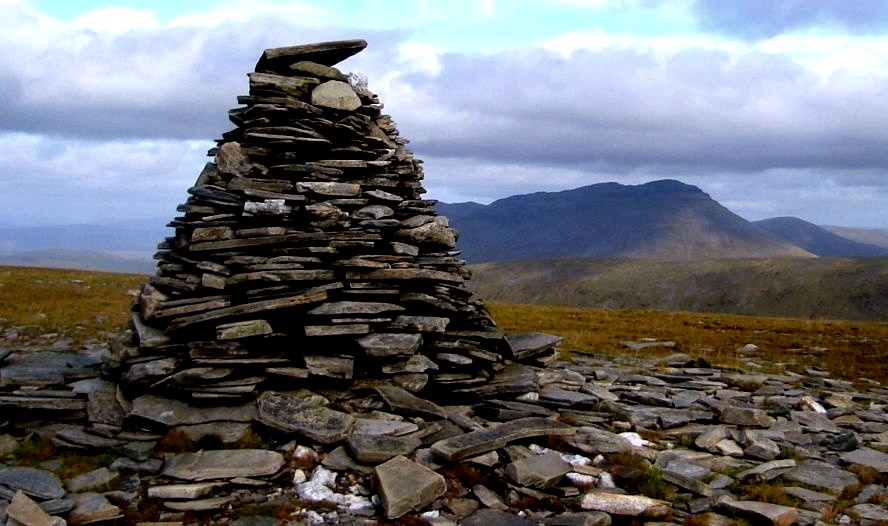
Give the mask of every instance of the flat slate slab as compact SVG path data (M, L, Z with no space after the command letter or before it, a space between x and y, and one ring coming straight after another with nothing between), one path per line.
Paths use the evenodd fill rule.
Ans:
M855 465L860 465L878 470L881 474L888 472L888 454L865 447L840 455L840 459L847 464Z
M258 421L285 432L293 432L301 434L320 443L329 444L341 441L348 435L354 425L355 418L350 415L321 406L309 400L298 397L291 393L268 391L261 395L258 401Z
M66 492L59 478L49 471L28 467L10 467L0 471L0 484L13 491L21 491L29 497L39 500L49 500L62 498Z
M194 453L170 454L166 455L163 475L183 480L194 481L201 481L219 479L229 479L237 477L261 477L273 475L284 465L284 459L281 454L273 451L250 449L243 450L213 450Z
M790 526L795 523L798 516L798 511L796 508L756 501L733 501L727 500L721 502L719 506L733 514L742 515L763 523L770 524L774 526Z
M358 461L371 464L384 462L398 455L408 455L420 446L421 440L415 437L401 437L381 435L353 434L346 437L346 444L354 456Z
M149 394L134 399L130 416L137 417L168 426L190 425L221 421L244 422L250 422L256 418L256 407L252 404L230 407L195 407L179 400Z
M588 510L600 511L614 515L618 515L654 519L665 519L670 513L672 508L670 503L640 495L624 495L597 491L593 491L584 495L581 500L581 507Z
M553 420L537 417L529 417L515 420L492 428L472 432L438 441L430 446L433 453L439 457L452 462L502 447L513 441L538 436L561 436L573 434L576 430L572 426Z
M311 44L265 49L255 68L257 72L268 69L275 71L286 71L291 65L301 61L311 61L326 66L332 66L358 53L367 47L367 41L360 39L333 41Z
M841 469L823 461L808 459L797 463L795 467L784 473L783 477L787 480L808 485L815 488L821 489L836 495L842 494L846 489L859 483L859 479L852 473Z

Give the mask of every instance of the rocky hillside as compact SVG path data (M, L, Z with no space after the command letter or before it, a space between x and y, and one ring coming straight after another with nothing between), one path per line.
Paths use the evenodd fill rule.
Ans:
M685 260L712 258L812 256L809 252L780 239L731 212L696 187L672 180L661 180L637 186L626 186L615 183L603 183L560 192L542 192L505 198L484 206L476 203L439 204L437 208L461 234L459 246L469 263L523 259L589 257L624 257L669 260Z
M134 401L128 411L115 406L115 386L98 375L109 350L98 344L79 351L65 347L0 350L0 406L4 410L0 433L0 523L85 525L98 523L231 524L415 524L547 526L564 525L656 524L883 525L887 515L888 397L882 383L873 380L841 381L821 368L800 366L791 371L761 360L756 344L737 349L738 363L732 368L715 367L704 358L675 353L658 361L638 356L639 351L676 346L670 341L628 341L626 357L578 355L565 362L548 353L533 365L515 363L494 375L481 399L470 405L442 405L381 382L374 389L289 393L297 410L282 412L293 426L285 432L269 429L265 406L208 408L146 395ZM532 354L556 340L543 334L524 334L512 339L513 349ZM135 421L147 427L107 436Z
M888 258L845 259L841 258L796 258L792 259L754 259L678 261L579 259L512 261L473 265L474 276L468 285L485 299L515 303L635 309L676 310L793 317L874 320L888 320Z

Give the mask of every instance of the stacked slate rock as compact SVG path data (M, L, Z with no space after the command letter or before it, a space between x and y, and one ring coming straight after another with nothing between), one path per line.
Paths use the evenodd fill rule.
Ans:
M360 380L384 379L411 391L469 392L485 383L510 351L502 330L495 327L484 306L463 287L468 272L456 249L457 233L433 209L435 201L422 199L422 169L377 98L359 77L345 75L332 66L365 48L366 41L353 40L265 50L249 80L250 94L237 99L243 105L228 112L236 128L224 134L210 154L215 160L207 164L172 223L176 234L159 246L157 273L142 288L134 309L135 346L125 348L121 357L121 383L129 397L149 392L211 403L228 403L271 389L345 385Z

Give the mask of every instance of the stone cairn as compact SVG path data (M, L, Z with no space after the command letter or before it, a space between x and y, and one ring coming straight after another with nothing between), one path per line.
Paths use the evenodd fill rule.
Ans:
M462 284L469 274L456 249L457 234L433 208L435 201L422 199L422 169L377 98L360 79L351 79L332 66L362 50L367 42L356 40L266 50L249 78L250 94L237 99L243 106L228 112L237 127L223 135L180 212L184 214L171 222L176 234L159 246L157 274L143 286L133 316L138 343L124 355L122 382L130 396L150 391L192 401L229 403L272 387L318 387L381 377L412 392L471 393L512 353L484 307Z

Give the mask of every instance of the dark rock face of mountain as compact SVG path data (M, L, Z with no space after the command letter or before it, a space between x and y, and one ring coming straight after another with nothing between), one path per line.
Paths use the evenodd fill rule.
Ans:
M448 217L461 234L459 245L465 258L472 263L524 259L590 257L625 257L649 259L684 260L707 258L812 256L811 254L776 237L729 211L696 187L672 180L663 180L636 186L626 186L615 183L603 183L560 192L542 192L505 198L486 205L474 203L438 204L438 212Z
M827 257L875 257L888 255L888 248L858 242L845 238L819 226L794 217L778 217L755 222L757 226L788 242L798 246L818 256Z

